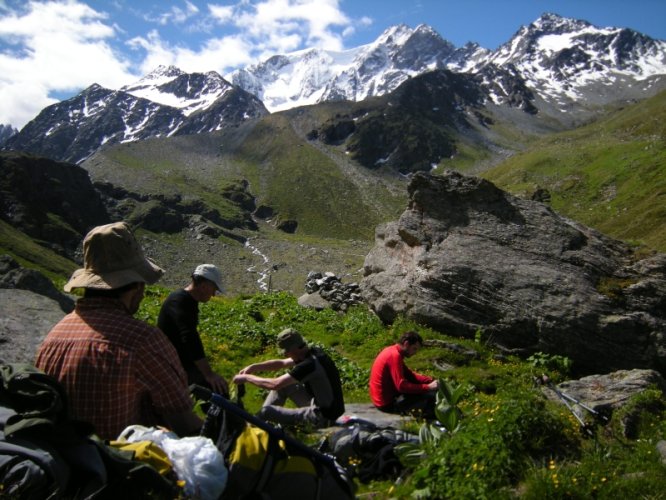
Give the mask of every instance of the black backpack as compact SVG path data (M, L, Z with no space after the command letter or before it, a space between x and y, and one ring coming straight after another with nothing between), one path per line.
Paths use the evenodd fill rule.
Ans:
M71 419L68 414L66 393L60 383L31 365L25 364L0 364L0 495L18 499L80 499L113 499L123 496L124 500L144 498L149 494L153 498L176 498L177 488L150 466L134 460L131 454L113 449L94 435L91 424Z

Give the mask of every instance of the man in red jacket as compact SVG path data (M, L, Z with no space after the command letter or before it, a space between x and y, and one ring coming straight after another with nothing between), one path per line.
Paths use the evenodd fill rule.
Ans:
M419 414L426 418L433 418L438 382L434 378L413 372L406 365L404 359L412 356L423 346L423 340L419 334L413 331L407 331L402 334L398 342L382 350L373 363L370 376L369 385L370 396L375 407L384 412L403 414Z

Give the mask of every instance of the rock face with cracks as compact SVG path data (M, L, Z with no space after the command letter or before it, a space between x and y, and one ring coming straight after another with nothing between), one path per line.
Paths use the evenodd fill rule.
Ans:
M377 227L375 246L366 257L361 288L365 300L384 322L391 322L401 314L445 333L469 336L481 334L482 338L505 349L524 354L540 352L569 356L577 372L604 373L617 369L650 368L666 373L666 254L654 254L640 260L628 246L557 214L545 204L512 196L485 180L448 171L442 177L419 173L413 176L409 186L410 205L397 221Z

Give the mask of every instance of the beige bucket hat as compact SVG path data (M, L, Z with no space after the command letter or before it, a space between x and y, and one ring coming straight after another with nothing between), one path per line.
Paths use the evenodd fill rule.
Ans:
M165 271L143 255L143 250L135 238L128 224L124 222L118 222L93 228L85 237L83 242L84 268L76 270L64 287L65 292L69 292L75 288L115 289L135 282L156 283Z

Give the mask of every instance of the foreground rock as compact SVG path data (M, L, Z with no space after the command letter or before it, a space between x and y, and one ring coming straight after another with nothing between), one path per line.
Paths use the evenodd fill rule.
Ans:
M654 368L666 374L666 254L656 254L639 261L626 245L558 215L542 203L517 198L481 179L448 172L443 177L416 173L409 186L410 204L398 221L379 226L376 232L376 244L366 258L361 288L365 301L386 322L391 322L400 314L447 333L471 336L480 330L484 338L503 348L525 354L543 352L568 356L574 361L574 370L585 373L606 373L614 370L636 368Z
M654 387L666 393L666 381L657 371L636 369L634 370L623 370L601 375L591 375L575 380L569 380L558 385L558 389L569 394L582 401L589 406L596 410L607 409L619 409L633 396L651 387Z
M14 228L24 233L55 252L73 260L81 241L91 227L109 222L108 214L86 171L77 165L52 161L47 158L42 158L14 152L1 152L0 157L0 218L10 224Z
M50 280L40 272L36 270L23 268L13 259L8 255L0 255L0 289L17 289L28 290L55 300L60 306L63 312L67 313L73 311L75 304L74 299L70 296L58 291Z
M27 290L13 289L0 289L0 362L7 363L33 363L37 348L50 330L65 314L58 303L54 300Z
M633 397L653 388L666 394L666 380L657 372L653 370L636 370L622 370L603 375L592 375L576 380L571 380L563 382L556 387L545 387L544 392L551 399L567 405L582 419L587 420L591 415L585 413L595 412L591 416L604 416L608 419L613 412L626 406ZM649 411L660 414L664 407L655 408L645 407L638 405L633 410L625 412L620 422L625 438L635 438L638 434L637 429L642 411Z

